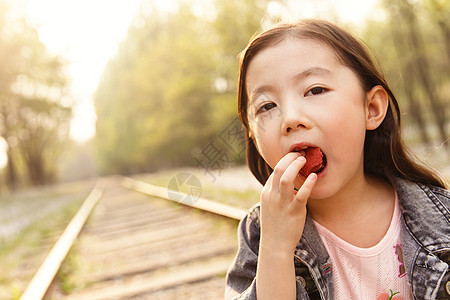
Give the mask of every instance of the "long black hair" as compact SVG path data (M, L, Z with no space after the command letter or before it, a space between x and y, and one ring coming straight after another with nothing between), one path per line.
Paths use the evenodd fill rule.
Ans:
M313 40L323 43L332 48L341 62L356 73L362 84L363 88L366 92L378 85L382 86L389 95L389 105L384 121L375 129L366 131L364 150L364 173L387 179L394 177L399 177L420 183L429 184L445 188L445 182L432 170L416 162L403 142L401 135L401 115L398 103L384 76L374 62L367 47L362 42L347 31L329 22L322 20L304 20L294 24L279 24L253 37L249 44L240 55L240 70L238 86L238 109L240 119L246 129L246 153L247 163L252 173L263 185L273 171L258 152L250 135L250 131L247 112L248 97L246 89L246 74L250 61L262 50L275 45L289 37Z

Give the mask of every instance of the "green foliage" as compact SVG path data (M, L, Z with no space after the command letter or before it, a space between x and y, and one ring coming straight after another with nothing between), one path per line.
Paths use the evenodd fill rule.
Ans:
M58 281L61 291L64 295L68 295L77 287L77 283L72 278L73 273L79 266L77 259L77 250L75 245L70 250L65 258L63 263L57 273L56 278Z
M66 93L67 80L63 71L64 62L57 56L50 54L45 46L39 39L36 29L29 26L25 20L10 17L6 2L0 0L0 63L2 67L0 71L0 135L8 145L7 183L12 188L16 187L19 183L28 181L32 184L45 184L55 181L56 169L55 161L68 137L71 109L60 104Z
M147 0L129 31L126 41L120 46L117 56L109 62L94 98L98 116L97 125L96 150L101 173L132 173L154 171L161 168L196 165L195 159L237 116L236 94L238 70L238 56L247 44L251 36L261 28L282 18L283 14L271 16L267 11L269 0L215 0L208 3L187 1L180 1L178 9L168 12L159 11L151 0ZM445 130L436 130L448 126L448 118L442 112L448 110L450 89L449 72L450 57L445 56L449 48L448 1L428 0L422 3L405 0L385 1L386 18L368 23L363 37L379 57L406 116L406 125L412 124L422 131L422 140L427 143L445 140ZM232 163L243 163L243 153L233 152L224 145L216 144ZM284 9L288 9L290 0L275 1ZM418 37L416 45L410 44ZM413 20L417 24L411 29Z
M16 234L4 239L0 239L0 279L0 299L18 299L25 289L43 261L74 215L77 211L92 187L90 184L79 184L67 185L63 187L54 187L42 189L34 189L32 193L24 193L12 194L9 203L1 203L3 208L10 212L12 221L23 216L17 213L27 210L20 206L27 206L30 201L40 201L43 207L50 206L56 202L63 201L67 201L63 206L38 218L24 229ZM1 225L8 224L9 220L2 215ZM27 212L35 215L39 211ZM73 264L72 257L69 257L70 262ZM68 272L66 267L62 272ZM0 200L5 200L4 197ZM14 207L17 209L10 209Z
M97 126L96 145L100 170L104 173L132 173L157 170L161 168L195 164L194 158L236 115L236 97L237 56L247 43L249 38L259 27L259 21L264 13L264 9L256 7L252 1L217 1L213 19L210 12L201 14L195 13L188 4L181 1L177 10L163 13L159 11L149 2L136 18L135 23L129 30L127 40L120 46L117 56L107 65L95 96L95 103L97 111ZM236 10L236 5L243 9Z
M420 137L418 142L439 146L446 142L448 148L448 134L449 117L447 113L450 103L450 33L450 7L448 1L434 0L422 1L394 0L382 2L386 15L386 19L378 20L372 20L366 27L366 31L363 37L375 52L382 62L382 66L396 94L403 112L405 123L412 132L418 131Z

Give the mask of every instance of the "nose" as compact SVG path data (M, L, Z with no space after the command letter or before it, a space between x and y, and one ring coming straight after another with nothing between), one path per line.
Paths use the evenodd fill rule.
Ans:
M298 130L309 128L308 127L309 122L305 111L301 109L301 104L297 102L295 104L287 106L283 112L282 133L285 135L287 135Z

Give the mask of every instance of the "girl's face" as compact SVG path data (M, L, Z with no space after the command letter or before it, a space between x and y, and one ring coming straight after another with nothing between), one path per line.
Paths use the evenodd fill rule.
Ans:
M319 178L310 198L325 199L351 188L363 178L363 151L366 128L366 95L356 74L350 69L339 62L334 51L324 44L311 40L300 40L289 38L280 43L262 50L253 58L248 67L246 81L248 100L248 117L251 135L260 154L273 169L279 160L294 149L298 150L308 147L319 147L326 157L326 168L318 174ZM295 181L296 188L300 187L305 178L300 174Z

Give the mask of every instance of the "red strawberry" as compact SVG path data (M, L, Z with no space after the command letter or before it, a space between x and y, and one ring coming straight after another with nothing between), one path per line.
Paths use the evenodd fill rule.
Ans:
M312 147L314 148L309 148L305 149L305 154L306 162L304 166L300 171L300 173L306 177L307 176L311 173L320 172L325 167L325 163L323 154L319 147Z

